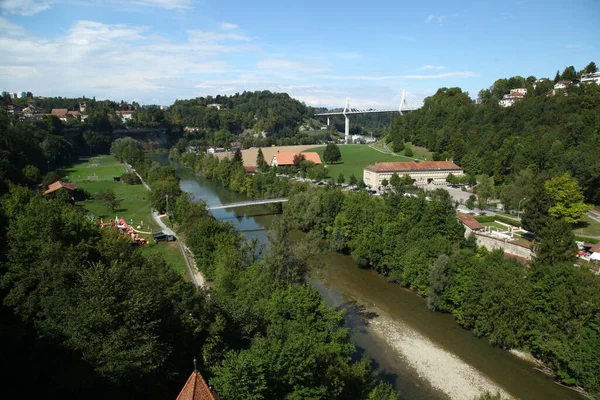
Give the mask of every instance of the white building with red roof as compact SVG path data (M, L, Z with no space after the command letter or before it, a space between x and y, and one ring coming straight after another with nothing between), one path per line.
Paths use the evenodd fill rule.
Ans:
M389 182L394 172L400 177L407 175L411 178L414 184L422 186L427 185L445 185L449 174L456 176L463 176L464 172L462 168L450 161L422 161L417 160L409 162L384 162L369 166L364 169L363 178L365 184L373 189L379 190L384 179Z

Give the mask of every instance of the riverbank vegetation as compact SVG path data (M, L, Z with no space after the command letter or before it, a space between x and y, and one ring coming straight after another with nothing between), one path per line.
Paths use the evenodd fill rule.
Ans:
M282 398L393 400L398 396L388 383L377 383L368 359L355 359L356 349L349 339L341 312L326 307L317 292L304 282L305 272L311 267L306 244L290 245L287 227L280 226L271 233L271 247L257 258L255 244L246 242L228 223L215 221L202 203L193 203L182 193L172 169L150 161L136 145L118 143L114 150L118 160L131 162L155 193L170 194L169 204L161 194L150 198L156 209L169 209L173 222L189 244L199 266L206 272L212 271L215 286L211 293L196 288L161 259L138 251L127 238L111 228L100 229L66 196L41 196L41 173L28 189L25 174L5 176L6 189L0 202L0 283L1 355L4 377L0 398L14 398L26 392L28 397L75 399L175 398L192 369L192 358L199 358L198 368L223 399ZM28 160L23 154L14 154L16 167Z
M428 200L422 195L415 197L403 196L404 188L400 184L394 192L377 198L362 192L344 192L336 188L319 188L277 177L274 171L249 176L240 163L202 155L183 154L180 161L197 173L251 197L288 197L289 201L283 207L283 224L326 239L331 249L351 255L360 266L375 269L387 279L412 289L427 298L429 307L434 310L453 314L460 325L473 330L476 335L488 337L492 344L505 348L525 348L553 369L559 379L568 384L582 386L595 396L600 395L600 385L596 372L600 366L600 279L587 270L573 266L573 236L565 222L549 214L550 205L543 181L536 181L536 201L529 202L528 215L522 223L535 227L539 235L536 249L537 259L529 266L504 258L502 252L477 247L473 239L465 239L463 227L457 222L455 209L447 191L439 190L431 193Z

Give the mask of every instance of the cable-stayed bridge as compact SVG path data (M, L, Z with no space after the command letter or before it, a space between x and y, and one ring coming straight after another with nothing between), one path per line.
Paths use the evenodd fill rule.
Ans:
M382 113L393 112L397 112L401 115L418 109L423 106L424 99L421 99L405 90L402 90L402 95L399 107L394 109L369 109L363 110L350 107L350 102L348 97L344 108L342 111L339 111L315 114L314 117L327 117L327 125L330 126L330 121L329 117L332 116L343 115L345 118L345 142L349 144L350 136L350 124L349 115L356 114Z

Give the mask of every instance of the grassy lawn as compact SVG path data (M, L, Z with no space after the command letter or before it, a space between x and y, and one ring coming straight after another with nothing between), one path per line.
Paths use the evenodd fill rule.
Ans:
M496 222L485 222L487 223L482 223L482 225L487 226L494 227L504 231L508 230L507 229L507 227L503 225Z
M167 264L180 274L187 277L188 273L186 265L178 245L176 242L162 242L160 243L152 244L141 249L142 254L149 255L160 254Z
M342 157L342 162L337 164L328 165L329 177L337 178L340 172L344 174L347 181L352 173L360 180L363 176L363 171L366 166L373 165L378 162L403 161L411 161L419 157L409 157L393 155L380 152L366 145L339 145L340 150ZM306 150L317 152L323 159L323 153L326 147L319 147Z
M600 236L600 223L592 219L587 216L583 218L584 223L579 227L574 230L574 234L585 237L588 236Z
M87 159L82 159L81 162L71 168L59 171L61 175L92 195L103 190L113 190L121 203L115 212L109 209L103 202L91 199L79 203L87 212L105 220L113 219L117 216L124 219L129 223L133 220L133 226L140 231L147 232L160 230L160 226L156 224L151 215L151 203L149 199L149 192L141 185L129 185L122 182L114 182L113 177L122 175L126 169L113 156L99 156ZM154 244L150 234L140 234L151 244L141 249L142 254L161 254L167 263L182 275L187 276L187 267L176 242ZM88 176L98 176L97 180L88 180Z

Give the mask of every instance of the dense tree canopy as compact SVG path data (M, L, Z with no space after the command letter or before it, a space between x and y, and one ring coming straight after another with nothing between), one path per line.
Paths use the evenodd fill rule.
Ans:
M582 84L577 87L568 88L565 96L547 96L547 92L538 94L530 92L525 98L511 107L501 107L492 93L490 98L477 104L458 88L442 88L433 96L427 99L422 109L396 118L391 126L388 138L396 144L409 142L426 147L437 154L438 159L451 159L462 167L470 174L484 174L493 177L496 185L501 186L518 180L519 174L529 171L535 174L544 173L549 178L560 176L568 171L583 189L585 202L600 204L600 154L597 150L600 143L600 121L597 117L600 113L600 87L594 84ZM515 86L506 82L506 89L498 89L498 95ZM510 202L516 205L519 199ZM518 87L522 82L515 83Z

